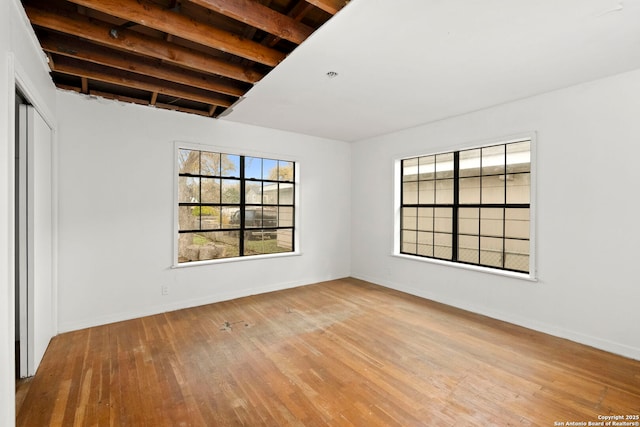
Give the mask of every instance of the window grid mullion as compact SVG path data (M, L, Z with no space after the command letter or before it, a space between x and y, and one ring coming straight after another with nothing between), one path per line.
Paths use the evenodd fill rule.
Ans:
M224 156L230 156L239 168L237 174L234 167L232 176L225 176L220 169L213 174L208 173L203 162L207 151L197 150L189 150L197 165L192 165L190 171L178 172L178 179L189 177L198 181L197 188L195 182L183 189L179 181L177 206L186 208L191 206L192 210L198 210L197 223L193 221L193 227L179 222L176 235L180 236L188 234L200 240L196 242L191 240L179 240L178 263L211 259L248 256L253 254L246 251L252 249L246 245L244 235L247 230L248 221L244 207L247 206L247 175L245 169L247 156L217 153L220 164ZM285 191L291 191L291 195L284 195L291 198L291 202L280 205L281 198L278 174L275 179L263 179L262 169L260 179L251 179L264 187L264 183L272 183L275 188L274 202L266 204L263 198L258 203L248 204L260 210L261 226L255 229L263 231L267 225L271 234L269 240L273 240L274 248L264 252L260 248L257 253L294 252L295 210L296 205L295 180L291 179ZM231 187L238 188L239 193L236 200L223 202L224 188L235 190ZM278 217L282 206L289 208L289 224L281 226ZM275 223L265 223L263 207L275 209ZM231 248L232 254L217 256L216 251ZM286 162L287 167L291 169L295 178L295 162ZM205 188L204 178L218 181L210 183L212 188ZM198 258L205 250L207 254L214 253L212 258ZM202 201L212 195L217 195L218 201ZM216 208L217 214L210 215L207 207ZM276 230L290 230L290 232L281 236ZM232 222L226 226L222 223L227 216ZM223 185L222 180L229 180L227 188ZM194 247L200 247L193 258ZM185 198L186 194L191 194L190 198ZM238 213L234 220L234 211ZM209 222L202 222L205 217ZM190 191L190 193L180 193L183 191ZM185 161L178 157L179 162Z
M239 243L238 241L239 249L239 257L245 256L245 248L244 241L246 221L246 213L245 204L246 200L245 193L246 186L245 177L245 156L239 156L240 180L240 216Z
M482 215L483 209L482 211L483 195L483 160L482 149L480 149L480 167L479 171L480 181L479 196L478 219L478 253L477 264L480 265L482 244L481 242L482 240Z
M198 230L202 230L202 174L202 153L200 150L198 153L198 175L199 173L198 182L198 188L199 192L198 197L199 208L198 223Z
M459 258L458 253L459 248L458 239L458 231L459 227L458 223L459 203L459 150L454 153L454 181L453 196L452 221L452 261L457 262Z
M418 212L420 208L429 208L433 210L432 219L432 244L435 252L436 212L436 208L451 208L452 218L452 257L452 261L478 265L484 265L481 261L483 230L482 232L483 217L493 223L492 215L487 218L484 209L497 209L502 214L501 223L493 225L489 223L486 230L491 236L501 229L500 236L500 260L493 268L514 271L523 271L509 268L506 258L507 229L506 214L508 209L515 208L530 209L530 203L508 203L507 172L508 147L510 143L481 147L479 159L479 186L478 193L480 198L478 203L460 204L461 179L460 150L449 153L441 153L452 155L454 164L453 173L453 204L437 204L438 189L436 184L438 180L434 172L434 178L430 180L434 183L433 191L434 201L428 204L424 203L419 199L422 182L419 177L419 167L417 172L417 187L418 199L416 203L405 204L404 184L405 162L409 160L413 161L419 158L402 159L400 175L401 187L400 202L404 212L400 219L400 230L409 230L409 224L405 222L404 214L408 208L416 208L416 243L418 239L417 234ZM477 255L476 262L466 261L460 261L460 211L461 207L477 209ZM485 203L484 196L484 184L490 185L489 190L494 191L495 182L486 182L486 177L498 177L504 176L502 188L503 198L502 203ZM531 241L530 237L514 237L514 240ZM494 165L503 170L500 174L493 171ZM485 175L484 166L493 169L486 172L494 172ZM502 153L495 153L500 146ZM524 173L515 170L514 174ZM434 253L429 257L437 258ZM496 231L495 226L501 227ZM400 247L402 253L402 239ZM529 185L527 191L531 191ZM518 187L516 191L522 191ZM489 245L486 249L491 250ZM486 262L491 263L488 258Z
M506 263L506 217L507 195L507 147L505 144L504 149L503 161L504 169L504 189L503 187L504 206L502 212L502 245L501 266L504 270Z

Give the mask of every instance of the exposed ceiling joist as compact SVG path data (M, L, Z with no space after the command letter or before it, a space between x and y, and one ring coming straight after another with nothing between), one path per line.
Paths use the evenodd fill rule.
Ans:
M86 42L67 36L56 34L46 34L41 37L40 41L43 49L48 52L83 60L97 64L111 67L177 83L237 97L242 96L247 88L220 81L214 77L201 74L171 66L163 65L157 61L145 59L138 56L124 55L107 48Z
M109 35L113 26L78 14L71 14L60 10L40 9L32 7L26 7L26 12L33 25L62 33L79 36L84 39L127 52L156 58L177 65L204 72L215 74L250 83L255 83L263 77L262 73L240 65L231 63L182 46L170 43L129 30L119 30L117 39Z
M332 7L336 0L318 0L319 7L302 0L21 0L41 45L49 60L53 80L58 87L112 99L214 117L222 113L239 99L309 36L333 16Z
M111 99L123 102L134 103L140 105L152 105L145 101L136 98L124 96L102 91L92 90L88 93L93 96L97 96L108 99ZM74 87L68 87L64 89L70 90L74 90Z
M154 106L161 108L170 110L183 112L207 117L210 116L209 111L204 111L183 107L181 107L176 105L164 103L156 103L156 105Z
M302 20L305 15L313 6L305 1L301 1L297 3L287 15L290 18L297 22ZM264 39L262 43L268 46L274 46L281 38L272 34Z
M215 107L213 106L207 111L198 110L165 103L157 103L154 101L148 104L149 105L160 108L165 109L203 116L211 116L210 112L212 107L215 111ZM90 90L89 95L98 96L103 98L116 100L122 102L134 103L140 105L146 105L147 103L136 98L128 97L114 94L102 91ZM72 88L67 88L70 90L75 90Z
M334 15L347 4L351 0L305 0L309 3L321 9L330 14Z
M93 64L85 64L75 60L61 57L56 63L54 71L61 73L72 75L133 88L175 97L182 98L210 105L216 105L224 107L228 107L232 104L231 100L201 89L186 86L124 71L113 69L109 69Z
M224 15L245 23L281 38L288 40L297 44L301 43L313 32L312 28L255 1L251 0L191 0L191 2Z
M286 54L252 41L243 39L232 33L211 26L192 18L173 11L164 9L156 4L146 0L68 0L74 3L132 22L189 40L193 42L263 64L274 67L285 58Z

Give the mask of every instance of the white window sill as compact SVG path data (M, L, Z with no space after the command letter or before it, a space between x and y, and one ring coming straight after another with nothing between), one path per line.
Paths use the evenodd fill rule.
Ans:
M301 252L295 251L297 252L290 252L271 254L255 255L239 257L234 257L217 259L200 261L196 261L181 263L174 262L171 268L175 269L219 264L235 262L241 262L261 260L267 259L288 257L297 256L302 256Z
M392 253L392 256L418 262L423 262L457 268L486 273L523 280L534 282L538 281L533 273L521 273L491 268L460 263L436 259L416 256L398 253Z

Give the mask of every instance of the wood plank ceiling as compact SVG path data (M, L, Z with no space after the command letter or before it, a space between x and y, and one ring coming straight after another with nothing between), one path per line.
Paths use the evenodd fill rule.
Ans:
M54 83L60 88L112 99L214 117L218 116L234 103L308 37L342 8L349 0L22 0L23 5L44 51L48 57Z

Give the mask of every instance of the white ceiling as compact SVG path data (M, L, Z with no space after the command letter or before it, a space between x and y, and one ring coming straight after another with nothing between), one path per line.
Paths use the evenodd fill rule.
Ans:
M345 141L356 141L604 77L640 67L640 0L354 0L315 33L274 70L248 92L223 119ZM337 71L338 77L327 78L328 71Z

